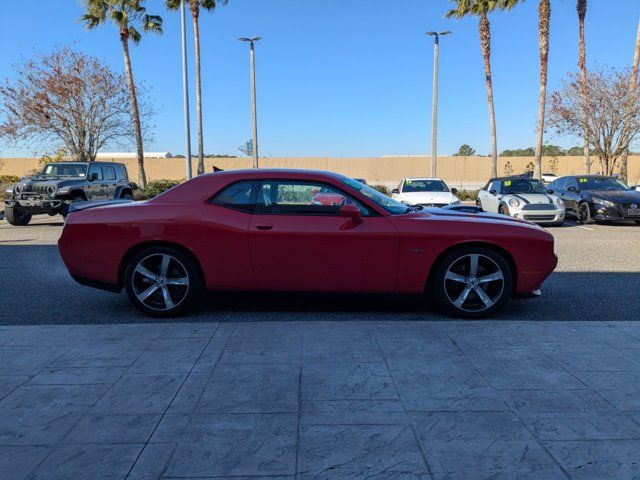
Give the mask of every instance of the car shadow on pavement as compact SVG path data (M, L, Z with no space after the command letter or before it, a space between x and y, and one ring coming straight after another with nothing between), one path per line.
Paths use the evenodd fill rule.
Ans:
M130 305L124 293L118 295L78 285L72 280L63 264L55 245L0 245L0 261L4 270L0 280L0 325L21 324L82 324L131 323L176 321L185 322L237 321L338 320L423 321L446 320L451 318L436 311L418 296L301 293L297 292L279 293L252 292L238 293L212 293L203 295L190 311L178 319L161 320L143 315ZM579 272L556 272L542 285L542 297L512 301L491 318L499 320L619 321L640 319L640 272Z

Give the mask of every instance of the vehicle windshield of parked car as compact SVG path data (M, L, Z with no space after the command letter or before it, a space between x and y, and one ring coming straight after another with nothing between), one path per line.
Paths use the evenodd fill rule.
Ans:
M503 193L508 194L545 193L546 193L546 188L542 181L534 179L512 179L503 181Z
M81 178L85 177L87 168L86 164L75 164L57 163L49 164L45 166L40 176L54 177L52 176L76 177L80 177Z
M412 210L412 209L401 203L374 189L355 180L348 178L342 178L342 182L346 184L353 189L359 192L376 204L388 212L393 215L398 215L406 213Z
M605 178L599 177L578 177L577 179L579 188L582 190L593 191L627 191L632 189L622 181L616 178L606 177Z
M445 183L440 180L411 180L407 179L409 180L405 180L402 190L403 193L420 192L448 192L449 190Z

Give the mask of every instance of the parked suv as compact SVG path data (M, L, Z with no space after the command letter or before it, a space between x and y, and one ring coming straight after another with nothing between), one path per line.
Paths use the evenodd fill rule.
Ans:
M22 180L8 189L9 198L5 200L5 218L11 225L27 225L34 214L47 214L51 215L60 214L66 217L71 203L82 201L97 201L115 198L132 199L132 188L125 165L111 162L58 162L45 165L41 173Z

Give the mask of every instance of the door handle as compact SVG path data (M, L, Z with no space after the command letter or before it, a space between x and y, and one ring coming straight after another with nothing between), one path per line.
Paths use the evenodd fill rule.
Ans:
M256 228L259 230L271 230L273 227L273 225L256 225Z

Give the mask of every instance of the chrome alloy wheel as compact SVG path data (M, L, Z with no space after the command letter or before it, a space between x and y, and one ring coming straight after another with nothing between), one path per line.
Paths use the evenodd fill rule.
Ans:
M456 259L449 265L444 278L444 290L450 302L457 308L466 312L479 313L492 307L500 298L503 292L505 283L504 274L501 268L493 259L481 254L467 254Z
M139 302L151 309L158 311L170 311L180 305L187 295L190 285L190 279L186 267L175 257L166 253L158 253L147 256L140 260L133 271L131 280L133 291Z

